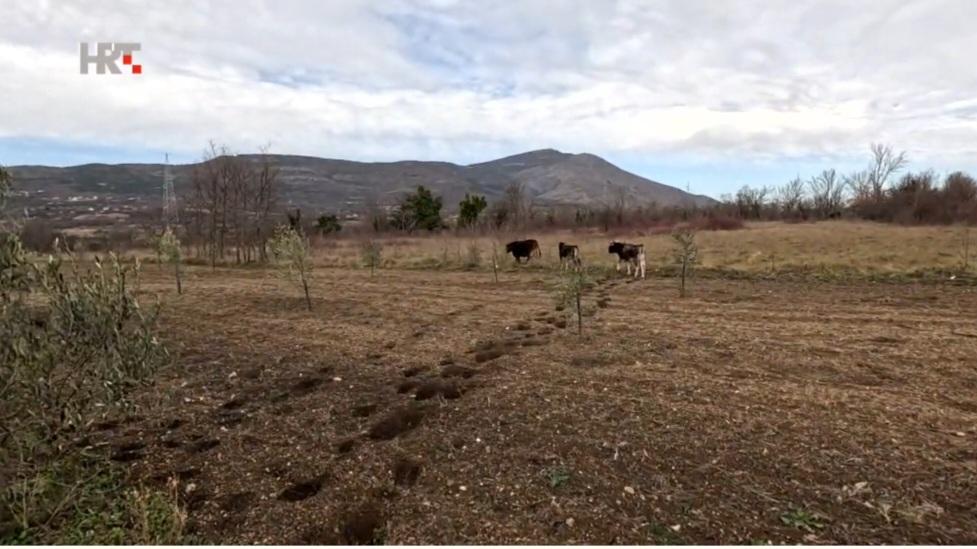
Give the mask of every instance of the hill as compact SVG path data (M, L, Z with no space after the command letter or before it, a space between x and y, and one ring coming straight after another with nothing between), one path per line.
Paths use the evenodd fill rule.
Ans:
M308 210L350 212L359 210L364 202L372 198L383 204L394 204L404 194L419 185L425 185L444 197L446 208L451 212L466 192L485 194L491 201L502 195L506 187L514 183L522 184L535 203L544 206L568 205L590 207L614 204L622 200L629 204L656 203L661 206L706 205L714 202L711 198L687 193L679 189L632 174L593 154L568 154L548 148L470 165L430 161L365 162L292 155L270 155L280 172L282 207L301 207ZM46 211L53 215L69 206L70 214L149 210L158 208L163 169L163 164L88 164L70 167L14 166L10 168L21 196L18 205L38 213ZM171 166L178 195L184 196L191 191L191 175L196 164ZM240 155L246 160L256 162L262 157L256 155Z

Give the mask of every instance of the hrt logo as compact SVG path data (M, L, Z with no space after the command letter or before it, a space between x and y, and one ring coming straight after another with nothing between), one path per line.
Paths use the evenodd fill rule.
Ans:
M89 44L82 42L80 46L80 62L81 74L89 74L89 65L94 64L97 74L105 74L107 69L110 74L122 74L117 62L121 56L123 66L131 66L131 74L142 74L142 68L141 64L133 64L132 53L141 49L141 43L101 42L96 43L96 54L91 54L89 50Z

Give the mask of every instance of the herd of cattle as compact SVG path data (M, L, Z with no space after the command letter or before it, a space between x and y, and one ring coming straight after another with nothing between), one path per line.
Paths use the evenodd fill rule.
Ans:
M643 244L634 244L612 241L608 248L608 253L617 255L618 261L615 268L619 271L623 263L626 267L628 276L634 267L634 278L645 278L645 253ZM512 241L506 245L506 253L512 254L517 263L521 263L523 259L528 263L532 256L541 257L542 253L538 242L534 239ZM578 246L559 242L558 251L562 269L578 269L582 267L582 259Z

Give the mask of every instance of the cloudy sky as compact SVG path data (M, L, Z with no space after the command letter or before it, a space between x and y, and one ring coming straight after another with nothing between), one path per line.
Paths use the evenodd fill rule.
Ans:
M246 153L268 144L274 152L363 160L432 159L469 163L539 148L595 153L646 177L715 196L748 184L777 184L796 174L809 175L823 167L856 168L865 163L870 142L885 142L908 152L914 168L977 170L977 2L970 0L658 0L526 0L502 2L438 0L328 1L273 0L132 2L53 0L3 0L0 31L0 163L68 165L87 162L158 162L166 150L176 162L196 160L209 139ZM140 42L141 75L80 75L79 42Z

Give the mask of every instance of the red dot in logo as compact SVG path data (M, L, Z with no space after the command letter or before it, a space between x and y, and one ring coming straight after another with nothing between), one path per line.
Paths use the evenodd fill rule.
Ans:
M123 57L122 61L124 65L131 65L132 63L132 55L130 54L124 54Z
M142 73L142 69L141 65L132 65L132 73L135 74L140 74Z

